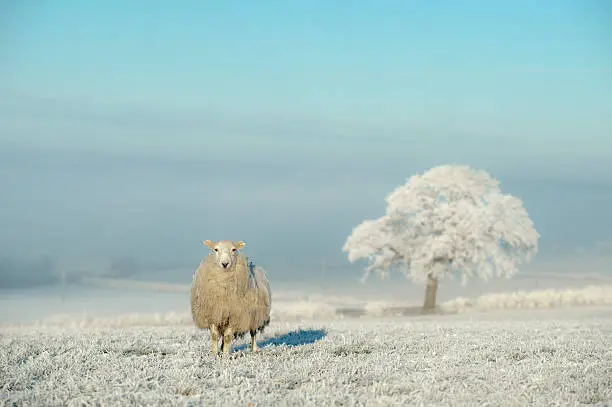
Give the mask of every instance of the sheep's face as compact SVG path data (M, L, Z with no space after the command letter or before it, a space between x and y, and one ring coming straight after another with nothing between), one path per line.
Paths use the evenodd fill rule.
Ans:
M238 254L238 250L244 247L245 243L242 241L234 242L226 240L223 240L216 243L210 240L207 240L203 242L205 246L209 247L215 255L217 265L221 268L226 270L230 270L234 264L236 260Z

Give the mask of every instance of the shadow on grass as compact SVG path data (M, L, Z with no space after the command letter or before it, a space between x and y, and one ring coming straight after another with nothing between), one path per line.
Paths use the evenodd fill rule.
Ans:
M258 341L259 348L263 348L267 346L280 346L284 345L291 347L301 346L315 343L325 337L327 333L324 329L309 329L303 330L301 329L296 331L292 331L281 335L266 339L262 341ZM244 344L234 348L232 352L237 352L244 351L250 348L250 344Z

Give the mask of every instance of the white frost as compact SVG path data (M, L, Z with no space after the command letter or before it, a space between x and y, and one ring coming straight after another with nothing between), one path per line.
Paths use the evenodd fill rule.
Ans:
M244 351L248 338L236 342L234 357L216 359L209 354L209 335L190 326L66 329L48 327L3 329L0 336L0 396L4 405L48 406L53 405L95 405L114 406L159 405L321 405L493 405L498 406L603 405L612 401L612 315L608 310L584 309L506 313L502 316L489 314L404 318L375 318L272 323L260 339L260 355Z
M446 165L433 168L423 174L411 177L406 184L398 187L386 198L387 207L385 215L375 220L367 220L355 228L343 247L351 262L366 258L369 262L365 275L375 271L385 276L389 269L396 268L415 281L425 281L428 275L437 278L460 274L464 282L469 278L476 276L486 280L494 276L510 277L516 273L518 265L530 261L538 250L539 235L519 198L501 193L498 182L483 171L470 169L466 166L454 166Z

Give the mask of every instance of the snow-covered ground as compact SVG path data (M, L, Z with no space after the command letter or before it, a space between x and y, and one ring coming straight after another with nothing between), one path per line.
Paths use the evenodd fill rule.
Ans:
M234 343L234 357L215 359L209 353L209 334L194 328L189 311L188 285L150 284L126 281L92 281L90 287L54 287L0 292L0 401L6 405L247 405L431 405L597 405L612 404L612 286L608 277L582 277L573 283L567 279L512 280L478 287L475 283L465 288L447 284L442 287L440 301L444 315L423 316L418 313L423 287L394 284L355 286L337 284L327 289L298 284L276 285L273 294L272 323L260 339L261 353L253 356L245 347L248 337Z
M482 405L509 406L542 405L604 405L612 402L612 306L585 306L560 309L477 312L431 316L342 318L338 317L284 320L277 317L260 339L261 352L253 355L245 345L249 338L234 342L232 358L215 358L209 354L209 336L181 318L143 318L130 320L119 315L90 319L88 324L70 324L65 320L26 326L2 326L0 333L0 397L4 405L50 406L55 405L318 405Z

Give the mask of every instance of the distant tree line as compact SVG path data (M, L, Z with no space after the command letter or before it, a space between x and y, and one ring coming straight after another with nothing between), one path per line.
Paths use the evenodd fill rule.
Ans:
M0 257L0 288L23 288L57 284L60 280L60 276L55 272L56 268L51 256L41 256L29 261L18 260L7 256Z
M79 283L82 277L119 278L132 278L137 275L142 275L157 271L169 270L185 266L170 262L164 263L146 264L129 255L123 255L110 259L107 266L93 268L75 269L58 266L51 256L47 255L38 256L32 259L20 259L13 256L0 256L0 289L30 288L61 284L72 284Z

